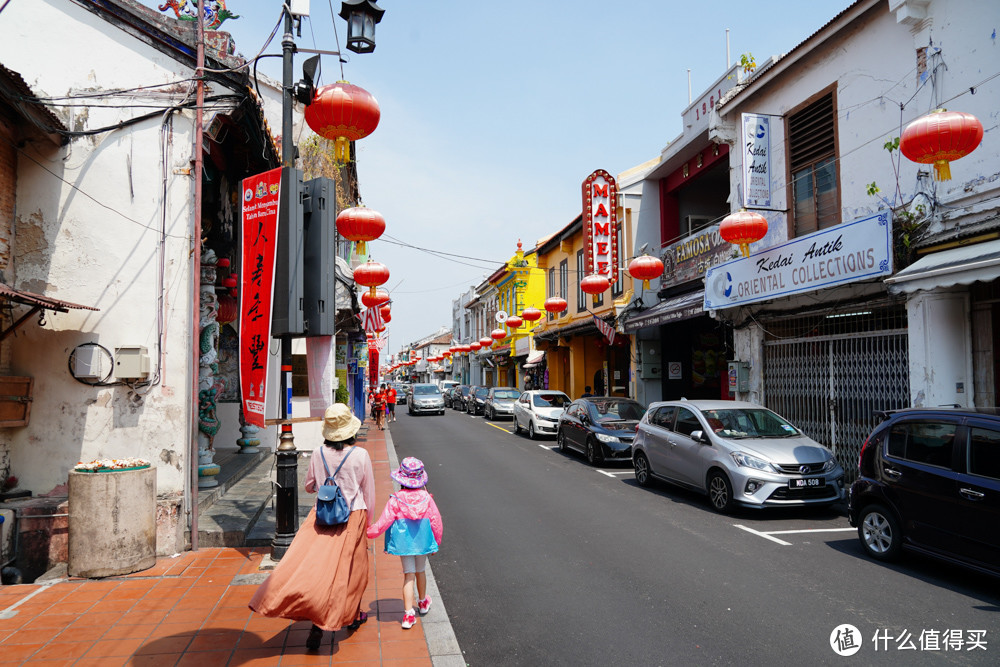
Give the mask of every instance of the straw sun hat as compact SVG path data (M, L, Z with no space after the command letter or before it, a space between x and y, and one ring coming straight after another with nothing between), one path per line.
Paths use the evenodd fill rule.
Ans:
M322 433L324 439L334 442L344 441L356 435L361 425L360 420L352 414L348 406L342 403L336 403L329 406L325 412Z

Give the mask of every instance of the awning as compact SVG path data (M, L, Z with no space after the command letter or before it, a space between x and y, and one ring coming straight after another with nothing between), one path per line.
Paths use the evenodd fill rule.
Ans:
M686 293L661 302L646 310L636 313L625 321L624 326L625 333L633 333L639 329L689 319L703 314L704 290L699 289L692 292Z
M525 368L531 368L537 366L543 360L545 356L545 352L541 350L536 350L529 354L525 363L523 366Z
M0 340L3 340L34 314L40 311L49 310L65 313L70 309L85 309L95 311L99 310L94 307L76 304L13 288L0 283L0 302L8 301L24 305L31 306L31 310L22 316L8 328L0 332Z
M895 294L910 293L920 290L931 290L958 285L966 285L979 281L989 282L1000 277L1000 239L937 252L925 256L891 277L884 280L890 292Z

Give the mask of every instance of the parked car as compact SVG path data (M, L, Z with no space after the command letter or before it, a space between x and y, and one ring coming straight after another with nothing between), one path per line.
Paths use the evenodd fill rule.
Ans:
M464 398L467 413L473 415L484 414L485 401L489 391L489 387L479 386L473 386Z
M439 387L433 384L413 384L412 390L408 404L408 414L413 415L427 412L440 414L444 414L444 400Z
M452 387L442 391L442 394L444 401L446 407L453 407L452 401L452 397L456 387Z
M514 404L514 412L515 432L520 433L522 429L526 430L529 438L533 439L538 435L556 433L559 417L571 402L570 397L563 392L551 390L534 390L524 392Z
M452 394L451 407L456 410L465 410L465 398L468 394L470 389L469 385L459 385L452 389Z
M408 385L400 383L392 385L396 391L396 404L405 404L407 399L407 391Z
M460 384L459 382L452 380L443 380L438 383L443 395L448 392L452 389Z
M642 486L649 486L656 478L707 494L712 508L721 513L731 512L737 505L760 508L782 506L828 505L844 499L843 470L829 449L811 439L782 417L764 407L748 402L717 400L680 400L653 403L638 426L632 454L636 480Z
M917 408L888 413L864 442L859 459L859 477L850 488L848 514L851 525L857 527L859 540L866 553L875 559L889 561L898 557L903 549L915 551L1000 577L1000 533L997 529L997 519L1000 514L1000 413L996 408L980 409Z
M557 442L560 450L574 449L584 453L589 464L596 465L608 459L627 460L631 458L632 443L635 435L635 429L645 410L641 404L629 398L597 396L574 400L559 418L557 429Z
M498 416L507 417L513 417L513 408L515 403L521 394L519 389L508 387L493 387L488 390L484 403L484 416L489 420L495 420Z

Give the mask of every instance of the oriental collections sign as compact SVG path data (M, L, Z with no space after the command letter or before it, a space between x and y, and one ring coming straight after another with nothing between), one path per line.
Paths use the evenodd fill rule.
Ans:
M704 310L712 310L761 301L891 274L893 269L892 253L891 212L882 211L874 215L852 222L838 225L709 269L705 278Z
M612 284L618 280L617 216L617 186L613 177L605 170L595 170L582 184L583 204L583 226L585 238L586 265L590 273L605 276Z
M745 207L762 208L771 208L770 120L769 115L742 113L743 176L743 203Z
M239 342L240 387L246 423L264 427L264 412L267 382L268 350L270 338L281 172L281 167L242 180L241 235L241 266Z

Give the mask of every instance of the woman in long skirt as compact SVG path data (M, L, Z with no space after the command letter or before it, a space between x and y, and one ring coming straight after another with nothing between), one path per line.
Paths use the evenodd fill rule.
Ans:
M367 529L375 500L373 471L369 455L363 448L353 446L360 423L346 405L337 403L326 409L323 430L324 443L313 451L304 487L307 492L314 493L325 482L328 468L352 509L348 522L334 526L316 525L314 507L301 525L286 553L270 576L258 589L248 605L252 610L265 616L311 621L313 625L307 641L307 648L318 649L324 630L334 631L345 626L355 628L367 620L367 614L360 609L361 599L368 583L369 571Z

